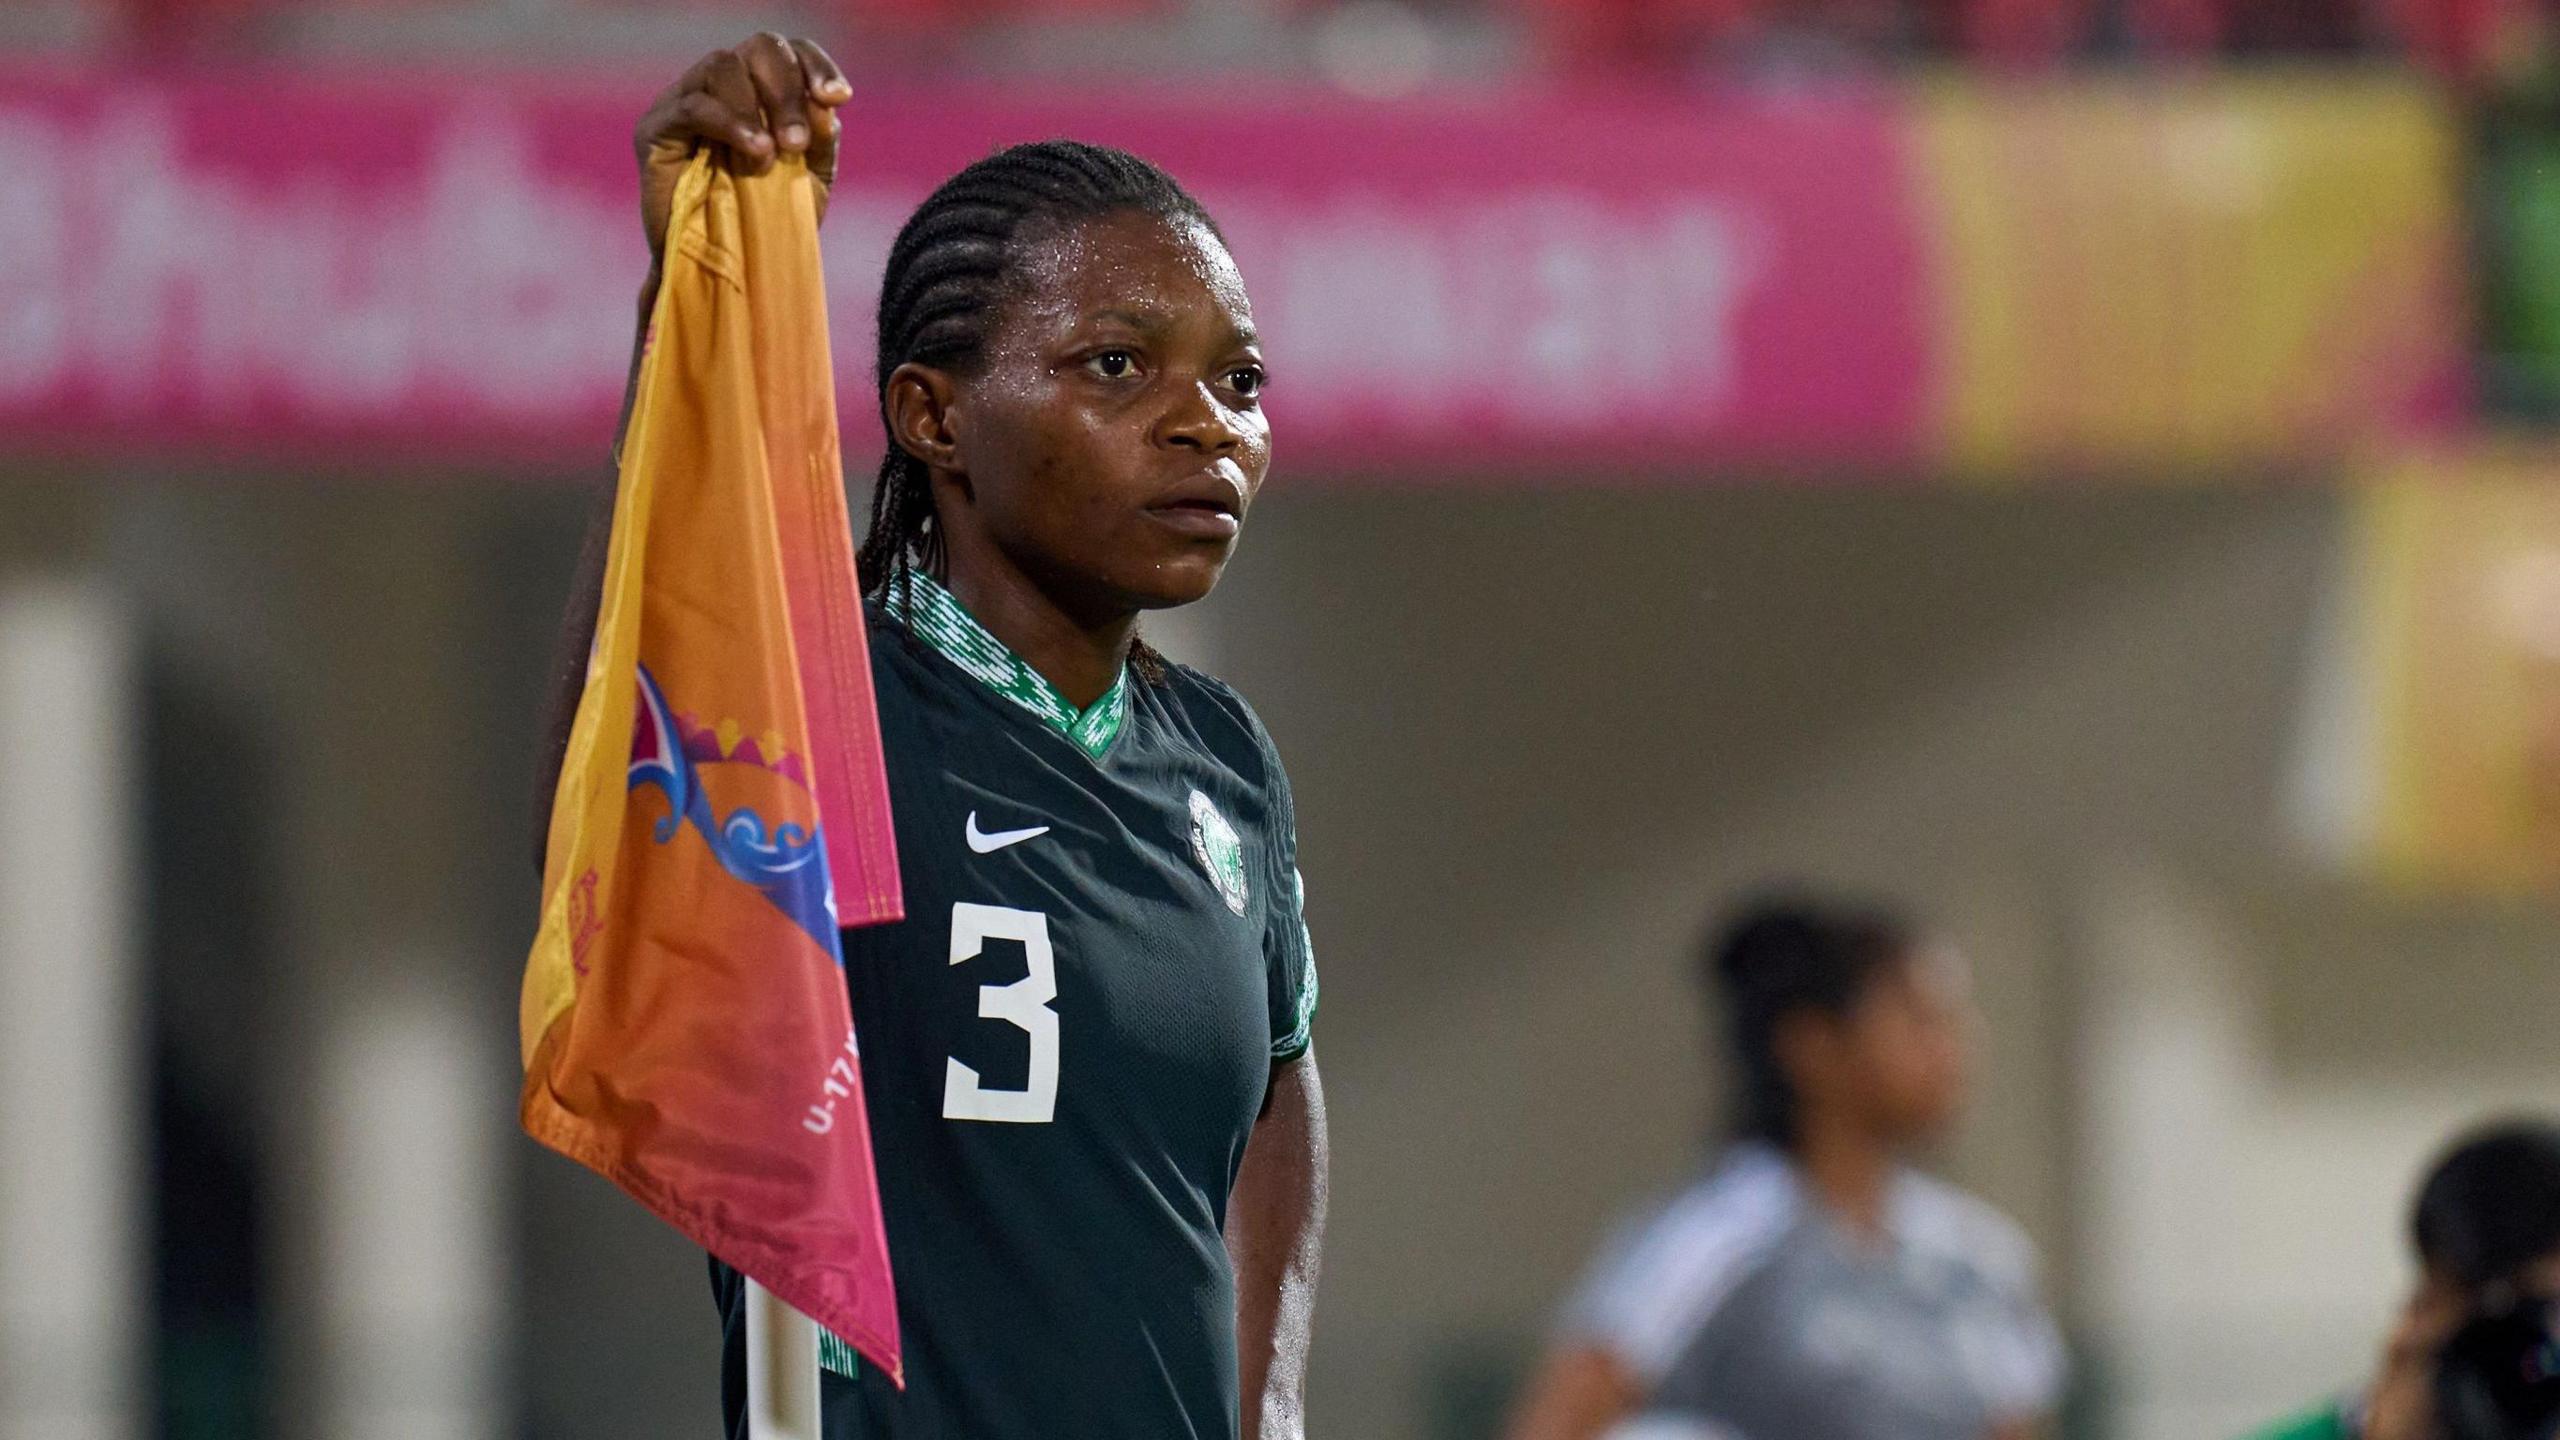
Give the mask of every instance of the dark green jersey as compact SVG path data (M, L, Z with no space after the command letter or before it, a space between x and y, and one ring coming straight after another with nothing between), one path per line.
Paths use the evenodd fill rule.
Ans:
M1275 1063L1305 1051L1317 985L1302 917L1289 787L1267 736L1248 707L1224 684L1176 665L1159 684L1128 679L1080 713L968 617L947 591L920 578L907 605L872 612L874 668L905 889L905 921L844 933L845 961L898 1293L907 1380L904 1394L830 1338L822 1406L830 1440L1062 1440L1066 1437L1232 1437L1237 1429L1233 1275L1221 1235L1227 1200ZM740 1434L744 1361L733 1278L717 1276L731 1334L724 1389L732 1435Z

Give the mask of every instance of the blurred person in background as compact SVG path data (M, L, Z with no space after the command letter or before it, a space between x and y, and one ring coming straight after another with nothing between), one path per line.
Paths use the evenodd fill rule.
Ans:
M1971 1009L1966 964L1956 952L1883 910L1793 897L1747 907L1706 951L1705 982L1722 1000L1738 1109L1731 1138L1696 1184L1620 1233L1569 1303L1560 1334L1516 1412L1510 1440L2019 1440L2037 1433L2063 1384L2063 1347L2038 1295L2034 1251L2013 1224L1982 1202L1911 1169L1910 1156L1948 1130L1964 1100Z
M2254 1440L2545 1440L2560 1432L2560 1124L2538 1119L2495 1123L2458 1140L2420 1185L2409 1227L2421 1274L2385 1345L2377 1373L2366 1392L2261 1432Z
M1004 150L963 170L928 198L895 238L881 291L877 374L888 443L859 560L908 918L844 933L843 946L905 1342L904 1389L831 1338L822 1347L823 1428L831 1440L1051 1440L1060 1436L1296 1437L1325 1194L1325 1125L1310 1032L1317 987L1302 911L1291 790L1267 733L1233 689L1155 654L1136 635L1139 612L1202 599L1222 573L1271 457L1261 357L1241 277L1209 215L1162 170L1122 152L1056 140ZM823 189L833 183L846 81L819 46L767 34L693 65L638 124L644 219L654 255L663 246L676 182L701 148L749 175L799 153ZM598 525L562 645L549 769L556 773L590 646L604 550ZM723 1402L730 1435L745 1434L744 1283L713 1263L724 1327Z

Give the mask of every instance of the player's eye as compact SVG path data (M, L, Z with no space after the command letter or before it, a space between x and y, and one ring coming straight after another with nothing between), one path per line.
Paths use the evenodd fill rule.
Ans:
M1258 365L1244 365L1229 371L1226 378L1229 387L1241 396L1249 399L1258 397L1267 383L1267 373Z
M1137 358L1132 351L1114 348L1097 352L1085 361L1086 369L1102 378L1116 380L1127 378L1135 374L1137 369Z

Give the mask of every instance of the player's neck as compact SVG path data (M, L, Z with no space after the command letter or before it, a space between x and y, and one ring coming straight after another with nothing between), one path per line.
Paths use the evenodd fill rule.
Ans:
M1135 610L1092 617L1079 617L1057 602L1016 567L991 550L983 555L952 555L947 586L978 624L1025 662L1079 710L1092 706L1118 681L1127 662L1138 621Z
M1887 1202L1896 1165L1893 1153L1853 1124L1818 1117L1806 1117L1793 1154L1806 1184L1832 1214L1856 1234L1879 1238L1885 1234Z

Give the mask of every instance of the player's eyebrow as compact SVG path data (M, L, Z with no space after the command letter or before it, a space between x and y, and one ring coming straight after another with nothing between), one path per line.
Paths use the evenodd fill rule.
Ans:
M1170 325L1169 317L1159 310L1122 306L1113 306L1093 313L1088 318L1091 323L1115 321L1150 336L1160 333Z
M1086 323L1116 322L1126 325L1152 340L1172 328L1175 319L1167 312L1150 307L1116 305L1091 313ZM1227 338L1227 348L1243 348L1257 346L1259 341L1258 331L1250 324L1231 325Z

